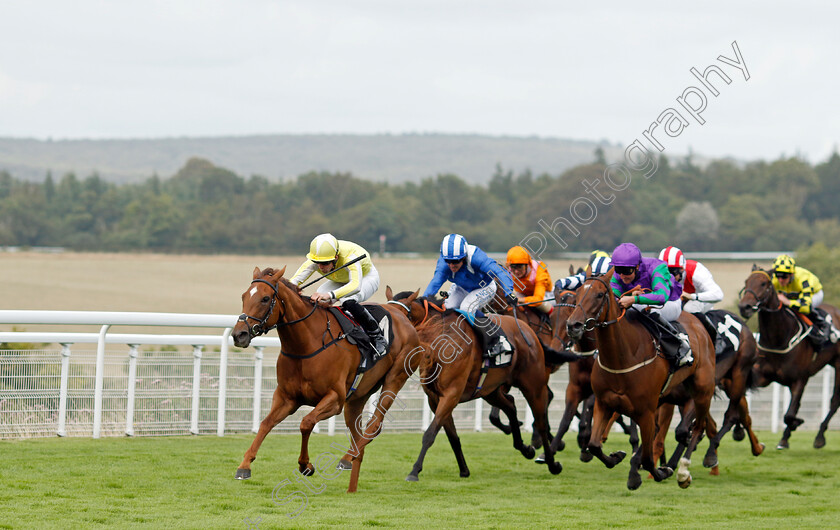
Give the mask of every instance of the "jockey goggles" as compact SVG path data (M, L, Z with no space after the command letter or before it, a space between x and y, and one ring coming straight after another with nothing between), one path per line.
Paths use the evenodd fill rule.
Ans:
M779 271L773 273L778 279L787 279L791 277L791 273L785 272L777 272Z
M634 273L636 269L636 267L630 266L615 266L614 268L616 273L622 275L629 275Z

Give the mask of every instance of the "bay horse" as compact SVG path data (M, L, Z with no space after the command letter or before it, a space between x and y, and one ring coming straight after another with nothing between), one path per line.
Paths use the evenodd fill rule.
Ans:
M509 419L514 448L529 460L535 457L534 446L523 444L515 407L506 390L514 386L522 392L533 413L536 430L541 437L544 447L549 445L547 420L548 380L543 350L533 330L527 326L519 326L513 317L504 315L492 315L493 322L503 330L513 348L510 365L481 370L485 361L481 340L463 315L453 310L443 310L441 300L418 297L417 293L403 292L393 295L390 288L385 291L390 303L401 308L416 327L421 341L428 346L419 366L420 380L435 416L423 436L420 454L406 480L417 481L427 452L432 445L440 429L444 428L457 460L461 477L468 477L470 472L465 461L451 412L458 404L480 398L502 410ZM553 452L546 455L549 472L556 475L562 471L561 463L554 461Z
M666 398L672 389L685 382L690 390L697 414L690 443L680 464L677 478L681 487L688 487L692 479L688 470L691 455L705 430L709 415L709 408L714 389L714 348L708 333L696 317L683 311L679 319L688 334L695 362L671 374L668 362L662 355L644 326L622 310L609 284L601 277L586 279L582 286L575 309L567 320L568 334L578 341L586 331L595 330L599 353L591 374L592 387L596 397L588 450L610 469L624 459L625 453L620 451L607 455L603 452L602 441L610 417L616 412L626 415L638 423L641 436L641 446L632 457L627 487L633 491L641 485L639 465L648 471L656 481L661 481L673 475L673 469L666 467L656 468L653 456L655 429L655 413L661 398ZM612 277L614 269L610 269L605 278Z
M257 434L236 472L236 479L246 479L251 477L251 465L263 440L274 427L303 405L315 407L300 421L301 451L298 461L300 474L312 475L316 470L309 457L308 442L313 429L318 422L344 411L345 422L351 436L351 447L337 465L341 469L352 469L347 492L356 492L365 447L380 431L384 417L399 391L419 364L420 343L416 331L403 313L391 307L386 307L392 318L391 327L394 337L388 353L365 372L359 381L355 381L361 355L358 347L348 342L335 315L299 294L299 289L283 277L286 267L278 270L254 268L252 285L242 294L243 312L232 331L233 343L240 348L248 347L252 337L263 334L276 327L283 348L276 364L277 387L274 392L271 409L261 423ZM382 391L375 410L367 424L362 427L362 412L369 397L381 387Z
M834 368L834 387L829 411L822 423L813 444L815 448L825 447L825 432L831 419L840 405L840 347L836 343L817 351L804 332L804 325L794 311L781 303L771 278L772 271L766 271L753 265L753 270L746 280L738 306L741 314L747 320L754 314L758 313L759 338L758 343L758 358L753 370L757 385L764 387L775 381L789 388L791 393L790 405L784 415L785 429L776 449L788 449L791 433L805 421L797 417L803 392L810 377L830 363ZM834 322L840 322L840 314L836 308L826 304L819 306L830 314Z
M750 446L753 457L762 454L765 446L759 442L753 430L746 395L747 390L756 388L753 379L752 368L758 357L757 345L751 329L733 313L721 310L726 316L724 329L718 329L717 333L731 333L733 323L740 327L739 335L730 337L731 342L738 341L738 347L733 355L715 361L715 380L718 387L722 389L729 399L729 404L725 412L723 423L715 436L710 436L710 446L704 458L704 466L713 468L711 474L717 474L716 453L722 439L733 427L740 425L745 428L750 440ZM688 440L690 425L694 418L693 409L691 402L686 395L680 407L682 419L675 432L678 445L667 465L674 468ZM664 443L674 410L674 404L663 404L660 408L657 422L658 428L654 455L657 460L664 454Z

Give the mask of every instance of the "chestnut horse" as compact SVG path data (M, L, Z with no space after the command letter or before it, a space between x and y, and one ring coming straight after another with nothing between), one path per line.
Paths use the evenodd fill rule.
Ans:
M270 411L260 425L259 431L236 472L236 479L248 479L251 475L251 465L263 440L274 427L304 404L315 407L300 422L302 439L298 470L305 475L312 475L316 470L309 457L308 443L312 430L318 422L344 411L345 422L352 437L351 446L337 466L342 469L352 469L348 492L355 492L365 447L380 431L383 418L400 390L419 362L411 360L420 349L418 336L414 328L401 311L387 307L392 318L393 341L387 354L365 372L352 391L361 357L358 347L348 342L333 314L298 294L299 289L283 277L285 267L279 270L254 268L252 285L242 294L243 312L231 333L236 347L248 347L252 337L263 334L276 327L283 347L276 366L277 384ZM362 428L362 412L367 400L381 385L382 391L377 406L366 426Z
M596 397L588 450L610 469L625 458L625 453L620 451L607 455L603 452L602 441L610 417L616 412L623 414L636 421L640 429L641 445L632 458L627 485L629 489L636 489L642 484L638 469L640 465L652 475L656 481L662 481L673 474L673 470L667 467L657 468L653 456L655 429L655 413L661 397L665 398L672 389L685 382L690 389L697 413L692 438L678 472L678 481L681 487L688 487L692 479L688 470L690 457L706 428L711 400L714 390L714 348L708 333L696 317L683 312L679 319L689 337L695 363L670 374L669 363L662 355L645 327L622 310L610 286L604 278L594 277L585 281L578 296L578 303L566 323L569 336L579 341L586 331L595 329L599 353L591 374L592 387ZM611 278L613 273L611 268L605 278Z
M536 430L540 435L544 446L549 446L547 419L548 379L543 350L533 330L527 326L520 326L512 316L492 315L493 322L501 327L513 348L510 365L481 370L485 362L481 340L462 314L451 310L442 310L440 301L416 296L418 293L403 292L393 296L389 288L386 293L392 304L401 308L416 327L422 342L429 345L419 367L422 386L435 417L423 436L421 452L406 480L417 481L426 455L441 427L445 429L458 463L461 477L467 477L470 473L465 461L451 413L458 404L480 398L501 409L509 419L515 448L530 460L535 456L534 447L523 443L515 406L505 391L512 386L521 390L534 415ZM550 451L545 457L551 474L559 474L562 470L560 463L555 461Z
M805 327L794 311L782 304L773 285L770 271L762 270L754 265L753 270L746 280L738 308L742 316L747 320L757 311L760 337L758 343L759 356L753 370L757 385L763 388L774 381L788 387L791 393L790 405L784 416L786 427L776 449L788 449L790 435L804 420L796 417L804 389L810 377L829 364L833 364L835 380L829 412L821 424L813 445L820 449L826 444L824 435L830 420L840 406L840 349L836 343L817 351L802 331ZM840 321L840 313L832 306L823 303L820 307L828 312L835 323Z
M577 361L569 364L569 378L565 394L565 410L557 431L552 440L550 448L554 451L562 451L565 447L563 439L569 428L574 417L579 415L578 444L581 450L580 460L586 462L592 460L592 455L586 449L591 432L591 408L594 403L589 400L594 396L591 384L591 375L597 352L597 343L594 331L586 331L576 343L576 352L581 358ZM567 320L576 306L576 291L555 289L555 306L551 315L552 337L548 344L550 348L557 350L567 349L574 342L569 339L566 327ZM619 414L614 419L630 437L631 446L633 451L637 450L639 443L638 431L634 422L626 425ZM578 414L578 407L582 401L584 404L582 412ZM610 431L607 427L605 434Z
M736 425L745 427L750 440L750 446L753 456L759 456L764 451L764 444L759 442L753 430L746 397L747 390L755 388L752 375L752 368L758 357L757 345L751 331L744 322L731 312L725 311L726 321L732 326L734 322L741 327L739 335L729 339L738 341L738 347L735 353L721 360L716 359L715 378L717 386L723 390L729 399L729 404L724 416L724 420L716 436L710 438L710 446L704 459L706 467L714 467L711 473L716 474L716 452L723 437ZM689 428L694 417L692 405L687 395L681 406L682 419L675 432L678 445L667 465L674 468L688 440ZM658 431L656 439L655 458L658 460L664 452L664 441L673 416L674 404L663 404L658 413ZM717 332L729 332L729 326Z

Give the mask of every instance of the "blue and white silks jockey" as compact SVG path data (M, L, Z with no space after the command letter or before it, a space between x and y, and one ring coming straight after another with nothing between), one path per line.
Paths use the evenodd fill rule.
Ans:
M464 237L458 234L449 234L443 238L433 277L422 296L435 296L445 281L451 282L449 296L444 303L447 309L459 309L464 312L482 317L480 310L492 300L496 292L497 284L501 286L506 297L512 294L514 285L509 273L477 246L469 245Z

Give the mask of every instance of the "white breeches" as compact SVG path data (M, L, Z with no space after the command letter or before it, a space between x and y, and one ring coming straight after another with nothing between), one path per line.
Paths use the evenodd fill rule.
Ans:
M660 314L665 321L674 321L678 319L682 311L681 301L678 299L676 300L668 301L661 307L652 306L641 304L634 304L634 308L641 311L649 307L651 311Z
M491 301L495 295L496 291L496 285L495 281L491 281L488 285L473 291L468 291L453 283L449 290L449 296L445 302L445 308L449 309L453 309L457 308L470 313L474 313L481 309Z
M380 282L380 278L378 272L375 267L371 266L370 271L361 278L359 288L353 292L340 298L339 303L352 299L360 303L369 299L378 289ZM316 291L320 293L328 293L342 288L346 284L327 280Z

